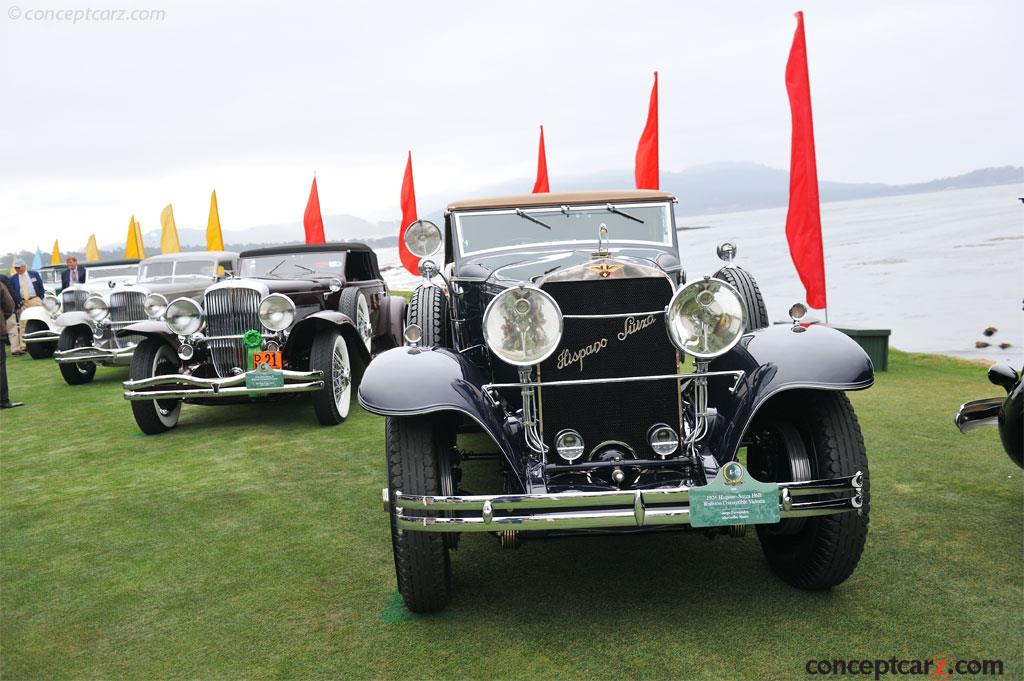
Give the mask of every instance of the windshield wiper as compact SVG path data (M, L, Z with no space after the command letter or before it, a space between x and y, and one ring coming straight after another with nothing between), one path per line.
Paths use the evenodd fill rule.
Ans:
M528 214L521 209L515 209L515 214L522 218L535 223L550 230L553 228L551 226L536 218Z
M266 274L271 275L273 275L276 270L282 265L285 263L286 259L281 259L283 260L269 270Z
M305 270L310 273L316 273L316 270L306 267L298 263L293 263L293 266Z
M623 216L630 220L644 224L644 220L625 212L620 209L609 203L610 204L606 204L606 211Z

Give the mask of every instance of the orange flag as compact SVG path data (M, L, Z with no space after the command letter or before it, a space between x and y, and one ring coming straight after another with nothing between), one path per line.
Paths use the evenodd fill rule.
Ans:
M417 214L411 158L411 151L409 151L401 190L400 201L402 217L398 242L400 259L404 267L414 275L419 275L419 259L407 249L404 240L405 233L410 224L417 220Z
M315 175L304 215L305 242L308 244L316 244L325 243L324 227L320 209L316 179Z
M546 193L550 192L549 186L543 125L540 125L540 134L538 156L538 163L536 180L533 188L532 193Z

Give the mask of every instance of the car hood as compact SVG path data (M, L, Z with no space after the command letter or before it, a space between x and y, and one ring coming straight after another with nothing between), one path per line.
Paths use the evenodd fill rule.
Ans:
M534 250L469 257L458 267L457 277L489 280L499 284L510 285L522 282L537 283L541 278L548 277L560 271L584 265L596 259L592 249L576 249L572 250ZM609 257L617 261L648 268L655 268L671 276L678 272L680 266L678 256L667 249L613 247L609 248Z
M254 278L235 278L222 281L209 287L207 291L223 288L252 288L260 291L265 295L272 293L279 293L287 295L306 293L316 293L330 290L330 283L332 279L343 281L341 277L310 279L292 279Z

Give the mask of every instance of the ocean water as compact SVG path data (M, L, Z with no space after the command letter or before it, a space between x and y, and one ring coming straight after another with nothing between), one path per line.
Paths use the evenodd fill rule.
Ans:
M1024 361L1024 207L1017 197L1024 196L1024 185L1001 186L822 204L829 324L842 327L891 330L890 345L903 350L937 353L978 360L1005 361L1020 369ZM790 257L785 236L786 208L678 218L681 259L690 279L716 272L720 264L714 252L718 243L728 240L738 244L737 263L755 275L765 298L771 320L786 320L788 307L805 296ZM398 266L384 272L391 287L410 288L417 280ZM381 266L398 265L397 248L378 250ZM983 333L988 326L998 329L990 338ZM988 348L975 348L977 341L990 343ZM1009 343L1011 347L1000 350L999 343ZM823 317L820 311L812 311L812 316Z

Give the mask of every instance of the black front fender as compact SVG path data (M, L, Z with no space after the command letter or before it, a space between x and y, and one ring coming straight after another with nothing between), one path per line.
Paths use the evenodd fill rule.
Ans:
M352 319L346 315L332 310L322 310L304 318L295 325L289 334L285 348L288 355L292 356L305 353L311 347L315 334L325 328L337 328L345 339L350 351L356 353L358 361L353 362L353 369L357 382L365 367L370 363L371 356L360 338Z
M513 472L522 477L523 439L517 425L508 424L501 409L493 405L480 387L488 382L483 372L457 353L444 348L420 348L398 347L379 354L366 370L358 391L359 402L367 410L384 416L410 416L452 411L460 413L475 422L491 437L508 461ZM526 487L525 479L521 483Z
M869 357L858 344L840 332L824 326L797 327L777 325L750 333L731 351L713 361L710 367L712 371L741 370L745 373L733 392L729 390L732 383L730 379L709 379L709 404L717 409L720 417L718 426L712 435L709 447L720 463L734 459L742 440L758 411L773 397L785 391L799 389L838 391L864 390L874 383L874 372Z

